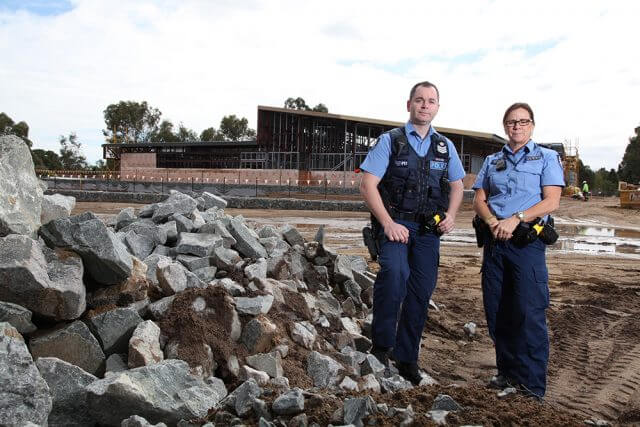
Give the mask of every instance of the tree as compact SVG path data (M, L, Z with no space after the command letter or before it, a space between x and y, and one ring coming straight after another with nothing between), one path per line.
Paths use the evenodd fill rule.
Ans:
M324 104L320 103L321 104L318 104L314 107L313 107L312 111L326 113L328 113L328 109Z
M0 114L0 134L3 135L10 134L12 130L14 123L14 122L8 115L3 112L1 113Z
M285 100L284 107L285 108L289 109L302 110L308 111L310 109L303 98L299 97L294 99L290 97Z
M245 139L255 138L256 134L255 130L248 127L248 120L245 118L239 118L233 115L223 117L220 123L220 129L218 133L219 139L227 141L238 141Z
M587 181L592 187L594 182L594 176L595 174L589 165L584 165L580 159L579 160L578 183L578 185L581 189L582 185L582 181Z
M26 122L22 121L16 123L6 114L3 111L0 115L0 135L14 135L19 137L31 148L33 144L28 138L29 128Z
M195 131L192 130L187 128L181 123L180 123L177 134L176 135L178 139L178 141L183 142L195 142L199 140L198 136Z
M604 168L600 168L595 174L592 189L596 192L601 193L608 196L614 195L618 188L618 184L617 175L612 168L609 172Z
M107 171L108 169L107 165L105 161L101 159L98 159L95 164L89 167L90 170L95 171Z
M64 170L79 170L87 168L87 161L81 151L81 143L79 142L75 133L71 133L66 137L61 135L59 138L59 142L61 146L60 151L60 161Z
M217 141L223 139L223 137L216 131L214 127L210 127L208 128L203 130L200 135L199 140L204 142L208 142Z
M158 127L158 128L153 134L150 139L151 142L163 142L167 143L174 142L178 142L179 140L178 136L173 132L173 124L168 120L163 120Z
M618 168L618 175L620 180L630 183L636 184L640 183L640 126L635 128L635 135L629 139L629 143L626 148L623 158Z
M62 164L58 155L58 154L50 150L34 149L31 151L34 164L34 168L37 170L57 170L62 169Z
M322 103L317 104L316 106L312 108L308 106L303 98L299 97L295 98L290 97L285 100L284 104L284 108L298 110L319 112L328 113L328 108Z
M103 131L106 140L111 143L119 142L130 143L142 143L151 141L154 134L158 129L158 125L162 113L159 110L148 105L146 101L141 102L131 101L121 101L116 104L111 104L103 111L106 127Z

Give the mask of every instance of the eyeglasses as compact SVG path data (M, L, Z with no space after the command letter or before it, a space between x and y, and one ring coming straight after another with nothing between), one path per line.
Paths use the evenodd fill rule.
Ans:
M517 124L522 127L526 126L533 122L533 120L529 119L521 119L519 120L509 120L504 123L506 127L513 127Z

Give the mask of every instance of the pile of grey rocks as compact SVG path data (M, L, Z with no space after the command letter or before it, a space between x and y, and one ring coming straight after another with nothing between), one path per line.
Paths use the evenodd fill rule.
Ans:
M0 391L0 425L111 425L134 426L165 425L239 425L248 421L263 426L296 426L319 425L305 413L305 404L339 396L343 406L336 408L331 420L334 425L363 425L370 415L380 414L397 419L397 425L410 425L415 414L412 408L397 408L375 403L370 393L391 392L411 388L412 384L368 354L374 277L363 257L337 254L325 246L323 229L307 242L294 226L253 226L241 217L225 214L226 201L212 194L189 195L173 191L164 202L148 205L137 211L128 207L108 221L89 212L70 216L76 200L61 195L43 196L43 187L35 176L28 147L16 137L0 138ZM160 328L174 301L194 289L221 292L230 307L222 324L230 344L244 351L222 358L219 348L207 348L206 357L197 364L181 360L181 341ZM285 368L291 352L305 354L304 371L312 386L305 389L291 385ZM191 316L210 314L216 310L205 298L195 298L190 306ZM441 424L447 413L435 405L428 415ZM422 385L436 383L425 373ZM275 318L288 320L284 330ZM366 397L352 397L354 392Z

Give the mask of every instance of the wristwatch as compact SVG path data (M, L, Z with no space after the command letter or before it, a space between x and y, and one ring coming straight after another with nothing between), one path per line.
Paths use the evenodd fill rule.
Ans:
M518 211L516 215L520 222L524 222L525 216L524 211Z

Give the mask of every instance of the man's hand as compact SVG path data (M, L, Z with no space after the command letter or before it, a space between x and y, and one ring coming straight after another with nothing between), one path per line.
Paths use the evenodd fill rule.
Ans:
M438 229L442 234L446 234L452 231L455 227L455 214L451 214L447 212L446 215L445 219L441 221L438 225Z
M516 228L520 221L517 217L513 216L508 218L496 221L492 227L491 225L491 230L493 237L497 240L501 240L505 241L511 238L513 232Z
M384 225L384 232L386 236L390 241L394 241L399 242L406 244L408 243L409 233L408 229L404 226L393 221L391 221Z

